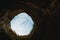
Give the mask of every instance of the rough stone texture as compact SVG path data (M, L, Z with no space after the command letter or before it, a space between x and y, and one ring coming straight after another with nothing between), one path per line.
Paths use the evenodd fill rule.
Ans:
M60 25L59 24L60 24L60 1L59 0L30 0L28 1L28 0L25 0L25 1L19 1L17 0L17 1L6 1L6 0L5 1L2 0L2 1L0 1L0 4L1 6L0 6L0 18L3 18L3 19L0 20L4 20L4 17L8 17L9 20L11 20L16 15L16 13L18 14L18 12L22 12L24 11L30 14L28 14L32 16L35 22L35 21L38 28L38 30L36 30L36 32L32 35L32 37L30 38L30 40L56 40L56 34L58 35L57 37L59 38L57 40L60 39L60 37L58 37L58 36L60 36L59 34L60 34L60 31L59 30L60 30L60 27L59 27ZM7 36L7 35L3 35L3 39L1 39L1 37L0 38L1 40L4 40L4 36ZM8 12L8 15L5 14L6 12ZM21 10L18 10L21 9ZM3 15L6 15L6 16ZM5 39L8 40L8 39ZM0 23L1 24L1 22ZM56 27L56 26L58 26ZM2 34L0 33L0 34ZM1 26L2 27L2 26ZM57 34L58 33L58 34ZM23 40L23 39L22 40Z

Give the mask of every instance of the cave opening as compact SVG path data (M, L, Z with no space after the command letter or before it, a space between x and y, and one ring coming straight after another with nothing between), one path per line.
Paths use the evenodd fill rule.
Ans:
M20 13L13 18L10 22L11 27L12 31L16 33L17 35L22 36L29 35L33 29L34 25L34 22L31 16L24 12L23 12L21 13Z

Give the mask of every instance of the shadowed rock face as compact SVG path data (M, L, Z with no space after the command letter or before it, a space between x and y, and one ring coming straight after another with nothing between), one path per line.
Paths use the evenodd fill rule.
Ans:
M12 40L5 32L1 25L0 26L0 40Z
M4 18L5 16L4 16L6 12L9 10L8 17L10 21L15 15L18 14L19 12L23 12L23 11L29 13L29 15L31 15L36 23L38 27L38 29L36 30L36 32L32 35L32 37L30 38L30 40L39 40L40 39L40 40L55 40L56 39L56 32L58 33L60 29L59 29L60 27L58 26L59 24L58 22L60 22L60 19L59 18L60 18L60 14L59 15L60 11L59 11L60 9L59 8L60 8L60 2L58 0L46 0L44 1L44 0L41 0L40 1L38 0L38 1L35 1L35 0L33 1L31 0L31 1L28 1L28 0L25 1L14 1L14 2L12 1L12 2L10 1L8 2L8 1L5 1L4 4L2 0L2 3L1 3L1 1L0 1L0 4L2 4L0 8L0 18L3 18L3 19L0 20L4 20ZM0 38L1 40L3 40L6 37L6 40L10 39L7 36L5 33L2 33L0 32L1 35L2 35L3 37L2 37L3 39L1 39L1 37ZM39 7L40 7L40 10L39 10ZM22 10L19 10L19 9L22 9ZM57 25L57 27L55 27ZM24 10L22 11L22 10ZM0 23L1 24L1 22ZM58 23L56 24L56 23ZM56 30L56 29L58 29ZM1 26L2 27L2 26ZM4 31L3 32L4 32ZM60 36L60 35L59 35ZM8 38L8 39L7 38Z

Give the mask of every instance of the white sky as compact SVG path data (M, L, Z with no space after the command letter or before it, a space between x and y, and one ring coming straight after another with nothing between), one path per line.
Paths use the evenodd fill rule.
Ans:
M21 36L28 35L29 35L31 31L33 28L34 23L31 17L26 13L21 13L17 15L11 20L10 25L11 23L11 28L14 32L15 31L16 34Z

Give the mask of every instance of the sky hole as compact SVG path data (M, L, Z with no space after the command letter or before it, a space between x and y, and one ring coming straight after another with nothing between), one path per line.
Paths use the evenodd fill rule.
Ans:
M12 30L13 31L18 35L20 36L29 35L32 30L33 30L34 22L32 19L32 17L26 13L22 12L24 13L20 13L13 18L10 23L11 24L11 28Z

